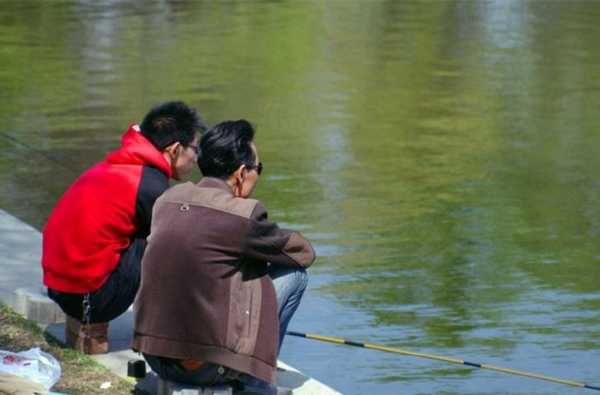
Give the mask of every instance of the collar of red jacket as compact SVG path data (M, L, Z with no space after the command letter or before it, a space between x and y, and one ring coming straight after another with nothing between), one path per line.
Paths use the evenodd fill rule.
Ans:
M122 137L121 147L110 153L105 160L112 164L121 164L148 165L157 168L164 173L170 178L172 177L172 170L170 165L161 152L147 139L142 134L138 125L132 123Z

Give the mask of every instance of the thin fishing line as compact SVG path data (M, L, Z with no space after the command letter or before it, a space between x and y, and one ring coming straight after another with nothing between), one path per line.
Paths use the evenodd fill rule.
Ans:
M48 154L47 153L28 144L23 142L16 138L4 132L0 131L0 136L12 142L17 145L22 147L29 151L50 161L73 173L75 172L75 167L71 165L71 167L64 159L60 159Z

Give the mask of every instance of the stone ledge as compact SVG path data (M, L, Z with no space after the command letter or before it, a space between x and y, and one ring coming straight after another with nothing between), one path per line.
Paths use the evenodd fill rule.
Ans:
M65 322L66 317L58 305L47 296L45 288L42 287L36 288L19 288L14 291L15 297L15 311L28 319L36 322L40 325L44 326L52 324Z
M201 387L182 384L161 379L153 372L149 372L145 378L136 384L136 389L142 390L148 393L158 395L232 395L233 391L231 386L224 385L208 387Z
M192 387L160 379L158 381L158 388L157 395L233 395L232 386L217 386L201 388L203 387Z

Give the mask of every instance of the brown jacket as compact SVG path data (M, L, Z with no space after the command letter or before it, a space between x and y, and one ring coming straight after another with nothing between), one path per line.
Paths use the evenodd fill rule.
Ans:
M148 354L178 359L194 359L220 364L270 382L275 380L278 334L277 302L271 279L265 272L268 264L308 268L316 257L310 243L297 233L279 228L275 223L268 221L265 207L258 200L234 197L229 186L224 181L214 178L203 178L198 184L184 183L169 189L155 202L151 231L142 263L141 286L136 300L133 348Z

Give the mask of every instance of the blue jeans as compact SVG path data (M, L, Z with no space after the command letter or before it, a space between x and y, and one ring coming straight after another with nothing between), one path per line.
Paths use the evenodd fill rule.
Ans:
M284 266L275 265L271 265L268 270L269 275L272 279L276 294L278 306L278 310L280 326L279 337L279 348L280 350L288 325L292 318L300 303L308 282L308 276L305 269L301 268L292 268Z

